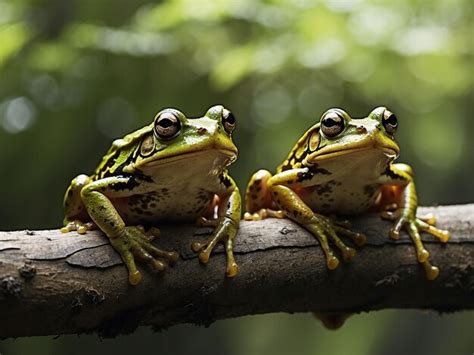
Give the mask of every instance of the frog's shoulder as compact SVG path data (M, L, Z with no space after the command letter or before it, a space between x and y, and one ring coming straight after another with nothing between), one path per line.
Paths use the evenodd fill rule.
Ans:
M133 132L121 138L114 140L94 173L99 177L103 177L108 174L114 174L118 169L118 167L126 165L126 161L133 156L132 151L136 150L137 146L137 143L141 142L144 136L151 133L153 129L153 124L151 124Z
M317 149L319 142L319 131L320 123L318 122L309 128L299 139L291 150L287 157L277 168L277 173L288 170L302 167L302 163L305 157Z

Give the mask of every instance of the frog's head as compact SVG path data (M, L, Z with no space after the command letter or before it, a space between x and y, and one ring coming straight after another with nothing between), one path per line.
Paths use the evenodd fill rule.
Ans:
M302 164L310 165L330 162L336 160L342 162L343 158L354 159L377 159L380 161L392 161L398 157L399 153L399 147L394 139L394 134L397 128L398 123L395 115L384 107L378 107L371 112L368 117L355 119L350 117L345 111L337 108L328 110L323 114L319 123L313 127L308 138L308 152Z
M235 161L237 157L238 151L231 138L236 122L234 115L223 106L219 105L210 108L202 118L188 118L180 111L170 108L161 111L155 116L152 126L152 130L141 141L139 149L140 153L132 167L142 170L148 170L177 164L183 169L192 166L200 166L204 169L216 169L223 168Z

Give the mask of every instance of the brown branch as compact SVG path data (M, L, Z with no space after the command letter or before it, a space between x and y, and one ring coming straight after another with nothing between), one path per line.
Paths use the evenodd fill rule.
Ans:
M225 257L222 250L217 251L208 265L201 265L189 247L191 241L207 237L209 230L186 226L164 227L156 243L162 247L178 249L183 258L165 273L157 275L142 268L144 276L142 283L135 287L128 285L125 267L104 236L97 232L82 236L74 233L63 235L56 230L0 232L0 338L23 336L94 332L109 336L132 331L139 325L152 325L159 328L181 323L209 324L218 319L273 312L357 312L390 308L426 308L446 311L474 309L474 204L420 209L420 213L433 212L439 217L439 226L452 232L452 238L448 245L437 244L429 236L425 238L432 262L441 268L440 276L434 281L426 280L423 269L415 260L414 248L406 235L398 242L389 241L387 235L390 223L379 219L377 215L368 215L353 219L353 230L366 232L369 240L351 264L343 264L335 271L327 271L324 257L315 239L291 221L271 219L259 222L242 222L235 250L241 273L231 280L224 277Z

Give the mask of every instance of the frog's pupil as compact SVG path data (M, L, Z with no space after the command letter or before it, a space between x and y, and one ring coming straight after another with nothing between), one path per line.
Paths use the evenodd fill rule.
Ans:
M336 125L337 124L335 120L334 119L329 117L324 120L324 125L327 127L332 127Z
M159 125L163 128L168 128L172 126L173 124L172 120L168 118L164 118L159 121Z
M225 119L228 123L233 125L234 123L235 125L236 120L234 115L230 112L229 113Z
M388 123L393 126L396 126L398 122L397 118L395 114L391 114L387 120L385 121Z

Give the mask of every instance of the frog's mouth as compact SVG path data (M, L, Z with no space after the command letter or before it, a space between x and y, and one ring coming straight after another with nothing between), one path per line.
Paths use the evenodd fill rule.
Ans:
M237 151L223 148L216 149L216 148L205 149L197 150L164 156L146 158L134 164L133 165L133 169L153 168L173 164L179 163L182 161L189 161L190 165L194 163L199 164L200 161L208 159L213 159L211 160L219 159L224 160L222 164L226 166L229 165L237 159Z
M399 154L398 146L394 145L383 145L375 143L371 145L365 145L348 148L341 149L341 147L331 147L324 148L310 155L307 160L312 163L328 160L344 156L348 156L356 154L362 154L365 152L374 152L378 151L382 153L389 160L393 160L397 158Z

